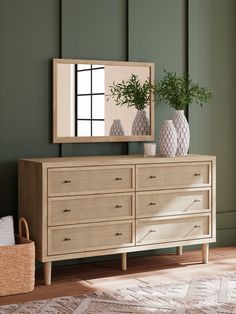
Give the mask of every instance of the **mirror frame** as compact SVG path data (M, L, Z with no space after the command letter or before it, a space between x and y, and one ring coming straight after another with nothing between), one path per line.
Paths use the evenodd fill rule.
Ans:
M53 143L83 143L106 142L119 142L154 141L155 137L155 125L154 106L154 102L151 98L150 105L150 129L151 133L150 135L146 135L108 136L89 136L79 137L75 136L67 137L62 137L57 135L57 112L58 114L57 105L57 65L60 64L100 64L116 66L125 66L144 67L148 67L149 69L151 83L154 84L155 82L155 64L148 62L140 62L118 61L90 60L74 59L62 59L54 58L53 61L53 120L52 118L53 126Z

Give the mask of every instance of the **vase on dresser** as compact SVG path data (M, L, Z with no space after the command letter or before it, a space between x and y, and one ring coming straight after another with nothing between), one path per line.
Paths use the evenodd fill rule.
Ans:
M173 124L176 130L177 136L177 148L176 155L187 155L189 148L190 138L190 134L189 125L186 118L184 114L184 110L175 110L172 118Z
M132 126L132 135L150 135L150 124L146 114L146 111L144 110L138 110L134 119Z
M124 130L122 125L120 119L114 119L109 132L109 136L124 136Z
M163 124L160 131L160 135L159 139L160 149L161 156L166 157L175 157L177 148L177 134L174 126L172 122L172 120L165 120L163 123Z

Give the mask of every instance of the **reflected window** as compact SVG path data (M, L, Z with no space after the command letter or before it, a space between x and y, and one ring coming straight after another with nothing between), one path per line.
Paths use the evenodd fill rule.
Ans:
M103 65L79 65L75 65L75 120L75 132L76 136L105 136L105 116L104 107L105 87L104 81L105 69Z

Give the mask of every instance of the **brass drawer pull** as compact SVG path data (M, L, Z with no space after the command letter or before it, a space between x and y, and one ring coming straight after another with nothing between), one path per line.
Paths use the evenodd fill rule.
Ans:
M114 235L117 236L121 236L123 234L118 232Z
M194 228L200 228L200 225L194 225Z
M71 209L64 209L65 214L67 212L71 212Z
M118 181L123 179L124 178L118 177L116 177L115 180Z
M142 238L138 240L139 243L143 241L150 233L152 233L156 232L156 230L150 229Z
M200 202L202 200L198 199L195 199L194 202Z
M67 183L65 184L70 183L71 183L71 180L64 180L63 183Z
M150 202L149 205L152 206L157 204L154 202Z
M156 178L156 176L152 175L150 175L149 178L152 179Z
M194 176L200 176L202 174L198 173L194 173Z
M64 238L63 242L64 241L71 241L71 238L66 238L68 237Z
M122 208L122 205L116 205L115 208Z

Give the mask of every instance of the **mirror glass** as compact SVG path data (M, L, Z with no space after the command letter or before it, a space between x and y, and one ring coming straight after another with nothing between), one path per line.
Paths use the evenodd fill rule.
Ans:
M137 75L142 84L146 79L154 83L154 67L153 63L133 62L98 61L92 60L78 60L54 59L54 74L53 83L54 87L53 104L53 141L56 143L74 142L119 141L140 141L153 140L154 134L154 107L152 101L147 105L142 114L146 120L146 127L141 131L137 130L139 121L135 123L135 118L137 121L138 110L134 107L130 107L117 105L111 95L110 89L112 85L130 79L132 74Z

